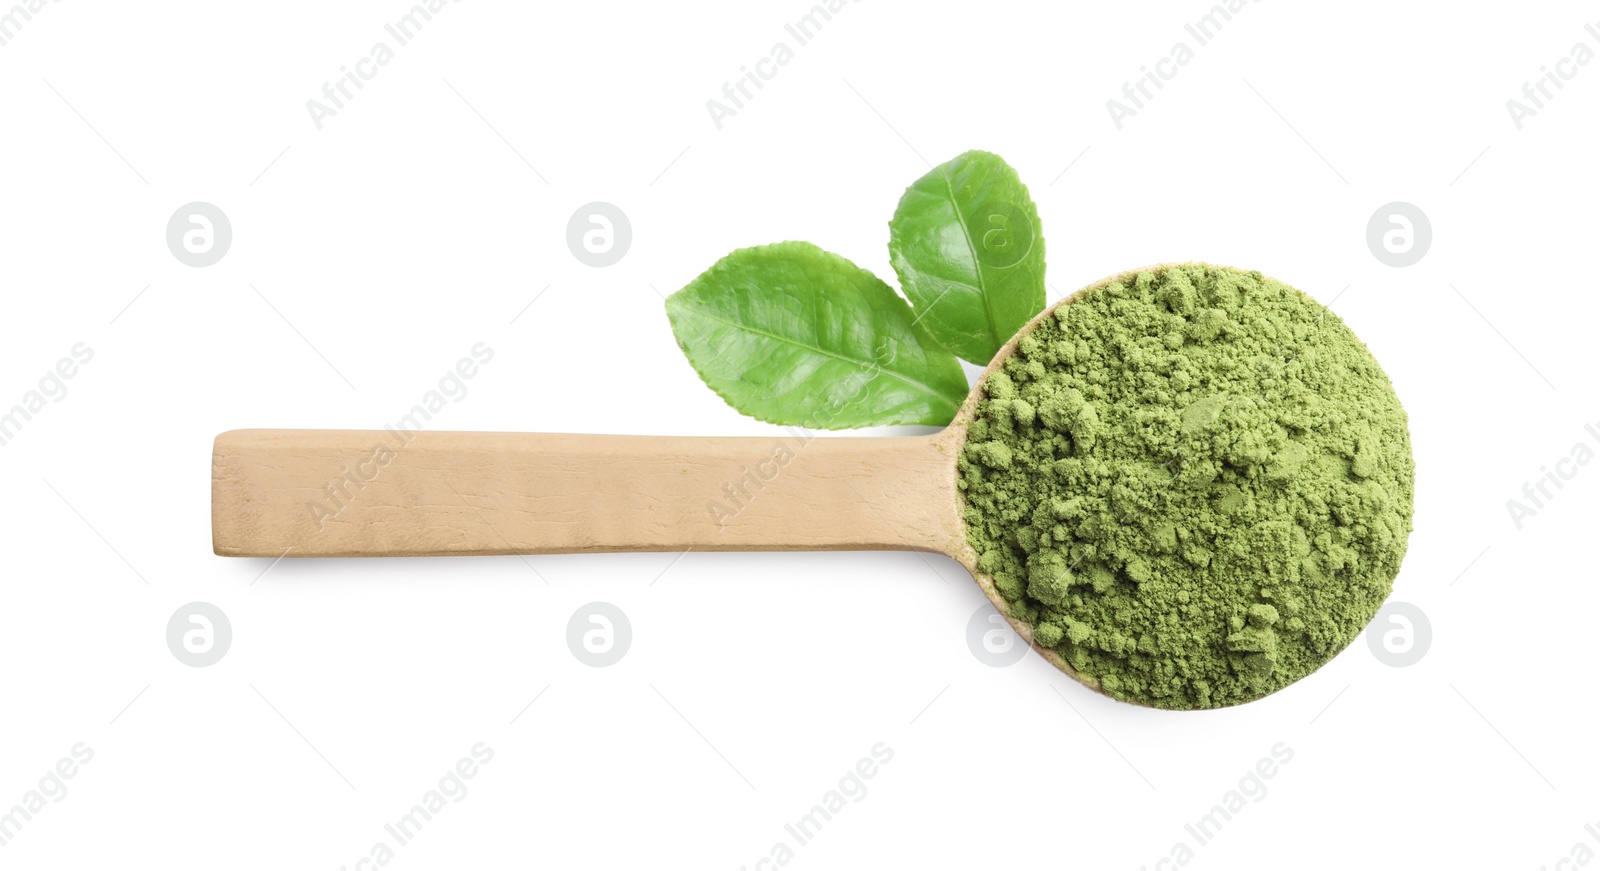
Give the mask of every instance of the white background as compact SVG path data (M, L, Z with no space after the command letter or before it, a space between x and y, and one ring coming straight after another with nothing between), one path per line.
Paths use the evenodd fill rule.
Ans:
M1104 104L1179 41L1207 4L854 3L846 7L719 131L704 105L808 9L798 3L532 4L470 0L447 7L319 132L305 104L380 39L407 4L61 2L45 6L0 49L0 407L17 402L78 341L95 357L0 453L5 551L0 637L0 812L17 802L79 741L95 755L0 851L6 867L85 867L147 859L166 865L351 868L476 742L495 756L392 863L395 867L636 866L752 867L879 741L894 755L790 865L1150 868L1187 840L1195 867L1555 867L1600 819L1593 737L1596 466L1585 467L1518 531L1505 505L1600 422L1594 375L1597 62L1586 66L1519 132L1504 105L1600 22L1594 3L1500 7L1252 2L1119 132ZM1101 699L1036 658L990 668L967 649L966 622L985 600L954 561L901 553L635 555L346 561L226 560L210 553L209 457L215 434L240 427L378 428L405 413L477 341L496 355L434 424L449 429L729 435L772 432L723 405L676 350L660 299L736 246L807 238L889 278L886 222L902 189L930 166L972 147L1001 152L1030 184L1046 229L1052 298L1132 266L1191 258L1261 270L1330 303L1382 360L1410 414L1418 468L1416 530L1394 594L1431 618L1432 646L1414 667L1386 667L1360 639L1321 671L1265 701L1203 714L1150 711ZM594 599L616 603L632 620L633 646L615 667L588 668L566 649L567 618ZM177 607L199 599L226 611L235 637L219 664L191 669L167 651L164 627ZM635 241L617 266L582 266L564 242L573 210L598 199L630 215ZM198 199L232 218L233 248L209 269L181 265L163 242L169 216ZM1381 265L1363 238L1374 210L1399 199L1432 218L1433 248L1409 269ZM1294 756L1214 839L1197 848L1185 831L1281 741Z

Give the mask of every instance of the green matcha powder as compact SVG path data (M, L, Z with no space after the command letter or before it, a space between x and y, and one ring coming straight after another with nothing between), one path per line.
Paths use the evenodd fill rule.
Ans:
M1032 625L1035 644L1057 652L1071 668L1115 698L1172 709L1213 708L1260 698L1310 673L1355 639L1385 600L1402 560L1411 526L1414 470L1405 414L1388 379L1362 342L1331 312L1302 293L1257 273L1194 264L1157 268L1093 289L1041 319L987 382L958 465L969 541L1014 616Z

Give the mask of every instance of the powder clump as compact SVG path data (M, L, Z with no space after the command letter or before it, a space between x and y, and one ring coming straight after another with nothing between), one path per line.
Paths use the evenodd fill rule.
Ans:
M986 383L957 466L969 544L1013 616L1033 625L1033 638L1114 697L1175 710L1218 707L1262 697L1312 672L1354 639L1387 598L1411 532L1414 469L1405 414L1386 376L1361 341L1329 310L1295 290L1256 273L1192 263L1149 270L1096 288L1042 318Z

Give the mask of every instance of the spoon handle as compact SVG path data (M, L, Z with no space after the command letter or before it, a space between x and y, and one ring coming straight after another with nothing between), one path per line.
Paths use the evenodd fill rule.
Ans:
M953 434L880 438L813 436L807 433L721 438L448 432L296 430L238 430L217 436L213 453L212 504L214 551L223 556L383 556L701 550L827 550L904 549L956 553L963 538L955 487Z

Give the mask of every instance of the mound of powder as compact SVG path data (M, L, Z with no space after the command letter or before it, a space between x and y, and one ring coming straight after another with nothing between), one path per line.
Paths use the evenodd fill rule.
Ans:
M1090 290L1042 318L988 380L957 466L969 541L1014 616L1032 625L1034 639L1113 697L1168 709L1213 708L1260 698L1314 671L1358 636L1389 594L1411 531L1414 468L1405 413L1388 379L1363 343L1329 310L1294 289L1257 273L1192 263L1159 268Z

